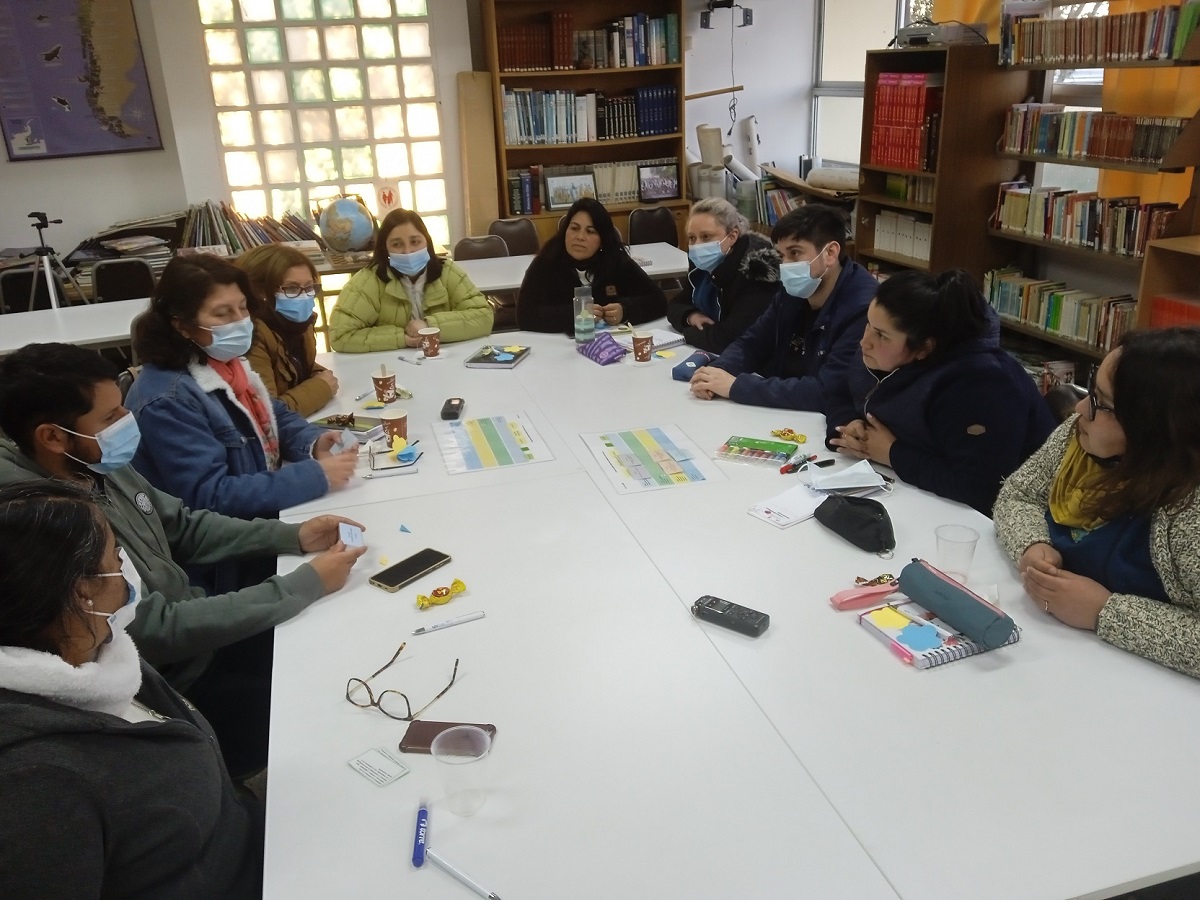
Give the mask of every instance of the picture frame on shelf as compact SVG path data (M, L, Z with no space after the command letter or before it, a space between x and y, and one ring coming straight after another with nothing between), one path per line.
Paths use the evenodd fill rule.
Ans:
M678 164L672 163L658 165L638 166L639 199L644 202L674 199L678 199L680 195L679 168Z
M584 197L596 197L595 179L592 173L551 176L546 177L546 192L548 208L552 210L566 210L577 200Z

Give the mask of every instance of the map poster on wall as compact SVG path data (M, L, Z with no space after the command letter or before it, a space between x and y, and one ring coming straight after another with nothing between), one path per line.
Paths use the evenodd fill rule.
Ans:
M155 114L131 0L0 0L0 126L10 161L163 149Z

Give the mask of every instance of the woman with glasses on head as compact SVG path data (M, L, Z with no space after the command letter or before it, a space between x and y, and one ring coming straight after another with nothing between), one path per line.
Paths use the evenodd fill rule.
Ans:
M0 668L0 879L7 897L198 897L251 898L261 896L262 805L231 782L210 724L143 661L125 630L138 600L137 586L129 582L112 532L87 490L50 479L0 488Z
M183 500L187 506L241 518L272 516L284 508L313 499L345 486L356 468L357 448L338 453L339 434L313 426L272 396L244 357L250 351L254 326L248 307L254 291L245 272L224 259L200 254L172 258L159 280L149 310L138 319L133 338L135 351L144 364L124 403L134 413L142 436L132 465L156 487ZM235 590L239 581L221 586Z
M314 414L330 401L338 389L338 381L332 372L316 363L315 323L318 276L311 260L293 247L272 243L253 248L240 256L235 263L249 276L252 293L247 299L254 326L251 346L246 358L263 382L269 395L304 417Z
M1047 613L1072 626L1095 631L1105 641L1190 675L1200 677L1200 416L1200 327L1175 328L1129 332L1099 366L1087 397L1079 401L1076 411L1002 487L994 509L996 532L1003 547L1016 562L1028 595Z

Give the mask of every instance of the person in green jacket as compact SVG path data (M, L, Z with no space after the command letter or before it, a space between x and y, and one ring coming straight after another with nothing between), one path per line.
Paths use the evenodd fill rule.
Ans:
M92 351L66 344L30 344L0 362L0 485L56 477L85 487L95 495L119 543L142 581L142 599L128 630L143 657L196 706L215 728L230 772L236 777L251 774L265 765L268 735L272 629L346 583L351 568L366 548L348 548L339 541L339 523L351 521L335 515L319 516L297 525L268 519L240 520L205 510L189 510L179 499L155 489L128 464L140 438L135 418L124 408L112 365ZM235 592L210 596L190 583L182 566L214 564L239 557L318 552L316 556L291 572Z
M384 218L377 235L372 264L356 273L341 291L330 317L330 344L336 352L368 352L420 347L419 329L438 327L442 344L487 337L493 326L493 312L482 293L452 260L441 260L431 254L432 240L422 218L411 210L395 209Z

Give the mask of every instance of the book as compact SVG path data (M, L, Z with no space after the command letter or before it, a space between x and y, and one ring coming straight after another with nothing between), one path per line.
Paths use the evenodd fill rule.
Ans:
M889 647L905 662L918 669L931 668L985 652L986 648L957 631L913 601L909 600L882 605L865 611L858 616L859 623ZM1020 629L1016 627L1002 647L1016 643L1020 637Z
M498 346L489 344L481 347L465 360L464 365L469 368L494 369L512 369L528 356L531 347L520 345L510 345Z
M313 421L314 425L335 431L349 430L362 444L383 436L383 425L381 420L377 418L364 416L354 413L330 415Z
M657 351L681 345L686 341L682 335L661 329L648 329L653 339L653 350ZM633 332L625 333L614 334L614 339L622 346L628 350L633 350ZM641 333L641 329L632 329Z

